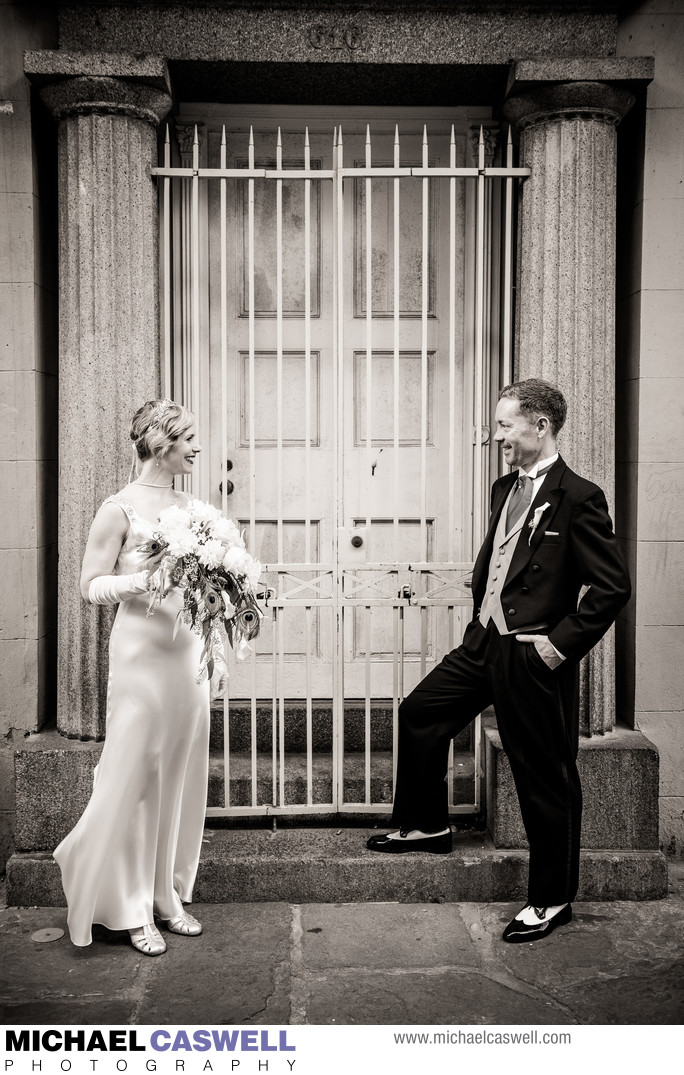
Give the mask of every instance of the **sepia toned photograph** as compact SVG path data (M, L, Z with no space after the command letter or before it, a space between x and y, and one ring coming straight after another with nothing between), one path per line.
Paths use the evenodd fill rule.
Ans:
M4 1075L253 1073L452 1072L460 1061L531 1071L586 1063L608 1048L624 1073L639 1071L684 1023L684 450L682 414L684 299L684 0L1 0L0 11L2 466L0 649L1 1051Z

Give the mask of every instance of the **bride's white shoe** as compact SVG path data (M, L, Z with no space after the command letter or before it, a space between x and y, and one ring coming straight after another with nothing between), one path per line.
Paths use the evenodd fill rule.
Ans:
M167 928L171 932L182 935L189 936L197 936L201 934L203 928L200 922L184 910L179 916L169 920L164 920Z
M154 956L163 954L167 948L165 941L153 923L148 923L141 927L129 931L131 943L135 948L145 955Z

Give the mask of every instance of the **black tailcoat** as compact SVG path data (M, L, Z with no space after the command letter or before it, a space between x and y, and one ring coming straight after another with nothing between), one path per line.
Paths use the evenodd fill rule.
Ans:
M517 545L502 592L503 613L509 630L522 633L528 628L544 631L562 655L575 663L585 656L609 628L630 596L631 590L628 574L614 534L604 494L598 486L574 473L559 456L549 471L533 501ZM517 477L517 471L496 481L492 489L490 526L476 561L473 574L473 595L476 617L483 600L495 532L504 504ZM533 533L529 526L536 508L548 503ZM579 603L581 587L590 587Z

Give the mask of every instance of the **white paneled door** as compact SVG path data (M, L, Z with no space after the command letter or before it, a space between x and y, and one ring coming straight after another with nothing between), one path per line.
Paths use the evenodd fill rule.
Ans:
M270 594L261 636L246 662L231 661L223 750L226 768L219 813L389 809L399 699L459 640L470 613L469 573L486 514L482 493L492 461L486 421L491 398L506 370L510 315L510 186L517 170L492 168L493 132L478 130L483 115L296 110L223 110L188 115L180 169L172 166L168 146L162 177L165 356L169 389L184 397L200 416L205 448L195 491L241 522L251 552L261 560ZM229 707L247 708L247 794L230 794L240 763ZM332 722L322 784L315 722ZM290 750L288 724L302 720L301 750ZM479 801L474 760L472 790L458 808L475 809ZM287 768L301 766L299 786Z

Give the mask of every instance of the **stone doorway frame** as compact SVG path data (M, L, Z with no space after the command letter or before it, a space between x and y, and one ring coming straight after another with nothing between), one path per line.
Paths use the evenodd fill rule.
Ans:
M72 738L101 738L106 684L102 613L82 605L77 584L82 549L92 515L103 498L125 481L125 426L139 400L159 393L161 378L159 351L157 193L148 171L157 158L157 128L174 104L168 69L164 58L62 53L58 50L26 53L25 70L59 124L60 310L60 448L58 729ZM515 377L538 375L556 381L573 403L562 449L570 464L602 485L612 506L614 487L614 289L616 126L635 101L633 90L652 78L653 63L646 58L513 61L502 113L520 133L520 165L533 168L519 203ZM581 730L584 735L603 734L614 725L613 645L610 637L582 666ZM84 483L81 467L82 448L97 429L100 451Z
M54 898L37 900L31 885L32 853L43 855L65 834L86 802L99 745L75 742L65 751L65 738L88 740L102 738L107 654L99 639L107 636L97 612L81 603L77 585L84 538L97 505L127 477L125 426L134 408L161 389L157 295L158 237L157 193L149 172L157 159L158 127L173 105L173 91L165 58L55 51L25 53L25 71L58 122L60 260L59 702L57 746L37 741L16 754L18 846L30 853L16 856L9 874L14 902L61 902L57 879ZM558 381L577 405L562 448L569 463L598 481L613 499L615 129L634 97L654 76L652 58L551 58L510 62L507 92L500 92L502 66L495 65L490 104L518 128L521 164L534 168L519 207L519 263L515 376L543 375ZM665 864L658 848L658 758L653 745L640 733L614 728L613 661L604 649L585 662L580 751L585 798L583 888L602 898L643 898L645 876L655 897L666 892ZM511 805L510 772L493 727L486 728L487 822L496 850L525 846L521 823ZM37 787L45 800L65 802L59 817L41 816L32 798ZM451 88L472 73L472 64L453 65ZM83 469L83 448L97 443L101 450L88 470ZM591 213L599 228L575 226ZM112 317L111 294L116 295L118 316ZM593 422L594 400L602 420ZM599 324L592 317L597 307L603 315ZM604 881L602 860L613 880ZM480 77L491 68L480 62Z

